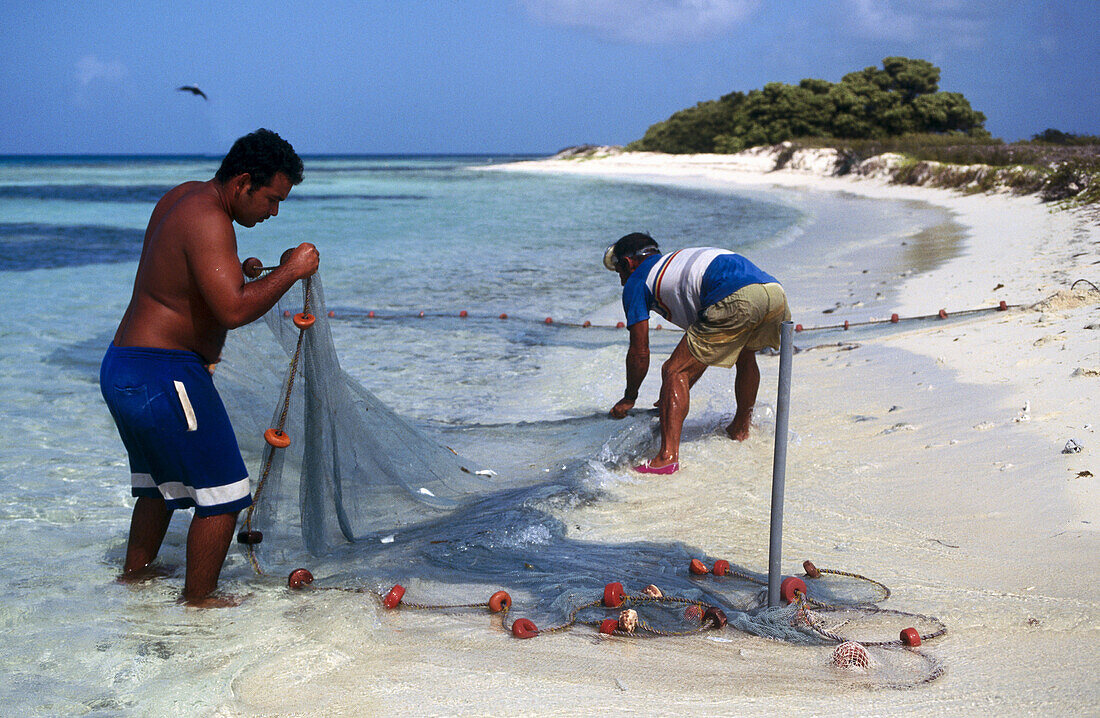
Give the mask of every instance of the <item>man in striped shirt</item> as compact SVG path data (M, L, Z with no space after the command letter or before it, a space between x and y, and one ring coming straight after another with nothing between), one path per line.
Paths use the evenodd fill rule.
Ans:
M610 410L611 418L622 419L632 408L649 367L649 313L653 311L684 329L686 333L663 366L659 405L661 446L655 458L634 468L641 473L670 474L678 470L681 430L689 409L689 391L708 366L736 367L735 390L736 414L725 430L732 439L740 441L748 437L760 376L754 352L767 346L779 349L780 324L791 318L785 293L776 279L742 256L727 250L711 248L687 248L662 256L656 241L645 233L633 233L622 237L605 251L604 266L618 273L623 285L623 303L630 339L626 362L627 386L622 399Z

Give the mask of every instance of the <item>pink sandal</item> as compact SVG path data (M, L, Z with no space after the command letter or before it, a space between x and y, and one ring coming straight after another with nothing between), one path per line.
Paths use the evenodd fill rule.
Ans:
M645 474L668 475L675 473L679 468L679 463L675 462L659 467L651 467L648 461L644 463L633 467L635 471Z

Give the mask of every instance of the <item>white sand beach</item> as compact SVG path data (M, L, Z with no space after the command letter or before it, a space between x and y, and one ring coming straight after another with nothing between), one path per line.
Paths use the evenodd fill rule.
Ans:
M1100 549L1097 451L1100 397L1100 294L1076 279L1097 280L1100 228L1085 215L1044 205L1032 197L974 195L886 184L878 178L828 178L813 157L796 158L788 170L769 172L773 159L763 155L678 157L627 154L599 159L516 163L508 171L576 173L749 188L786 187L921 201L947 208L966 232L963 250L928 273L900 272L896 306L884 307L879 318L949 314L949 320L902 321L890 334L852 333L852 341L815 340L811 331L796 336L793 382L784 533L784 570L791 573L803 560L876 578L894 591L883 607L940 618L949 631L921 648L945 668L938 680L911 688L873 689L894 682L918 681L929 667L904 651L873 650L871 675L848 674L830 666L831 647L790 645L734 631L680 640L602 640L582 630L519 642L499 634L500 618L382 610L351 595L319 596L290 610L278 652L238 673L225 715L357 715L407 712L440 715L575 715L604 709L622 715L1042 715L1095 714L1100 706L1100 657L1093 647L1100 633L1100 602L1093 591ZM614 477L605 501L560 509L574 539L612 542L623 540L681 541L762 571L766 568L776 356L760 358L763 379L753 437L735 446L717 430L733 403L729 372L709 371L693 390L680 472L669 478ZM818 308L798 301L798 287L788 287L797 321L808 327L840 322L853 297ZM617 383L621 365L603 356L594 370ZM659 372L650 371L640 401L655 398ZM958 311L997 306L1003 299L1011 308L952 318ZM886 617L883 639L895 638L902 617ZM859 270L840 284L863 296ZM1083 448L1077 453L1062 453L1071 439ZM840 632L867 630L858 620Z

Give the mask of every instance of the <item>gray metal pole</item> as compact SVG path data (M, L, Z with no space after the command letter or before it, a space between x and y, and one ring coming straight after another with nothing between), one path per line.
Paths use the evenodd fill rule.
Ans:
M768 607L775 607L779 605L780 600L783 507L788 433L789 407L793 350L793 322L787 321L781 324L781 342L775 428L775 444L773 466L768 584Z

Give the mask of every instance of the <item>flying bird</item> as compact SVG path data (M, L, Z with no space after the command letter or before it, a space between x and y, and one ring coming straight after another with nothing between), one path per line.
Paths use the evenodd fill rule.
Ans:
M177 88L177 91L185 91L201 97L205 100L208 100L207 96L201 89L194 85L185 85Z

